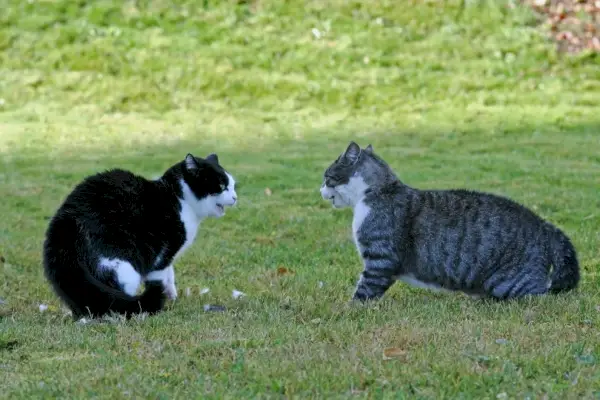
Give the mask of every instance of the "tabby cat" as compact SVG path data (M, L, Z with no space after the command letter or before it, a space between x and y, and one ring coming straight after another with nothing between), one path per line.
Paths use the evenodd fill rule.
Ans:
M414 286L441 291L459 291L478 298L484 297L503 300L572 290L578 286L580 275L576 251L568 237L559 229L516 202L497 195L461 189L453 190L420 190L404 184L382 158L375 154L371 145L363 149L352 141L345 151L325 170L321 193L323 198L332 202L334 208L352 207L354 216L352 225L353 237L364 266L352 299L362 301L380 298L397 279Z

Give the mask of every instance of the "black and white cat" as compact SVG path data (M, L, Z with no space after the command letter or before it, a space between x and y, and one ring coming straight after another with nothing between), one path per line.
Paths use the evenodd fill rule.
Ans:
M68 306L76 319L86 316L98 317L111 312L130 315L141 312L155 313L163 308L166 298L175 299L177 295L173 263L193 243L200 222L207 217L223 217L226 206L233 206L237 200L234 178L220 165L216 154L212 154L204 159L188 154L184 160L172 166L158 179L150 180L121 169L114 169L88 177L75 187L53 217L47 229L43 252L45 275L56 293ZM136 294L141 283L145 283L145 290L140 296Z

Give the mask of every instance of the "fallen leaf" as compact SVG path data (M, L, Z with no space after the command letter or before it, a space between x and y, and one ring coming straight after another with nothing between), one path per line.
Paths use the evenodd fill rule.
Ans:
M274 245L275 243L274 239L270 237L264 236L257 236L255 239L256 242L260 244L270 245Z
M245 293L242 292L237 290L233 290L232 293L232 297L235 299L237 299L243 296L245 296Z
M264 192L266 196L271 196L272 194L272 192L270 188L266 188Z
M392 347L384 349L383 354L383 359L385 360L398 359L402 359L406 358L407 354L408 354L407 351L396 347Z
M185 290L185 296L188 297L191 295L191 290L188 286Z
M320 281L318 283L318 287L321 288L323 288L324 284L324 282Z
M508 342L508 340L503 338L499 338L498 340L497 338L495 342L498 344L507 344Z
M278 275L293 274L293 271L290 270L284 267L278 267L277 272Z
M312 319L310 322L314 324L317 324L321 322L321 319L319 318L314 318L316 319Z
M204 288L200 290L200 294L202 295L207 293L211 290L208 288Z
M48 305L44 304L40 304L39 307L39 311L42 312L46 311L48 309Z

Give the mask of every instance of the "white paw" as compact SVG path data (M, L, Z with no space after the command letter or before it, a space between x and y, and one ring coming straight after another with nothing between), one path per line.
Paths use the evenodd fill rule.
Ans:
M168 299L173 300L175 300L177 297L177 290L175 285L173 284L167 284L164 289L164 291Z

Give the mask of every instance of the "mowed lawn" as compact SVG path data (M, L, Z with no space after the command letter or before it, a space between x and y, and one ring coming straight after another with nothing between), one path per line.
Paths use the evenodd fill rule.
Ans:
M559 55L532 13L514 1L273 1L29 1L3 0L0 13L0 327L0 398L366 398L591 399L600 397L600 57L589 54ZM405 183L420 188L469 188L511 196L562 228L576 244L583 274L580 288L571 294L503 303L475 301L459 294L436 294L397 283L380 303L363 306L348 304L362 266L351 239L351 210L334 210L319 195L323 171L352 140L371 145L391 164ZM47 222L73 186L86 175L120 166L152 179L190 152L202 157L214 151L239 183L239 204L222 219L203 222L196 242L174 267L180 298L155 317L74 324L43 277L41 251ZM204 312L204 304L226 305L227 312ZM232 290L246 293L234 300Z

